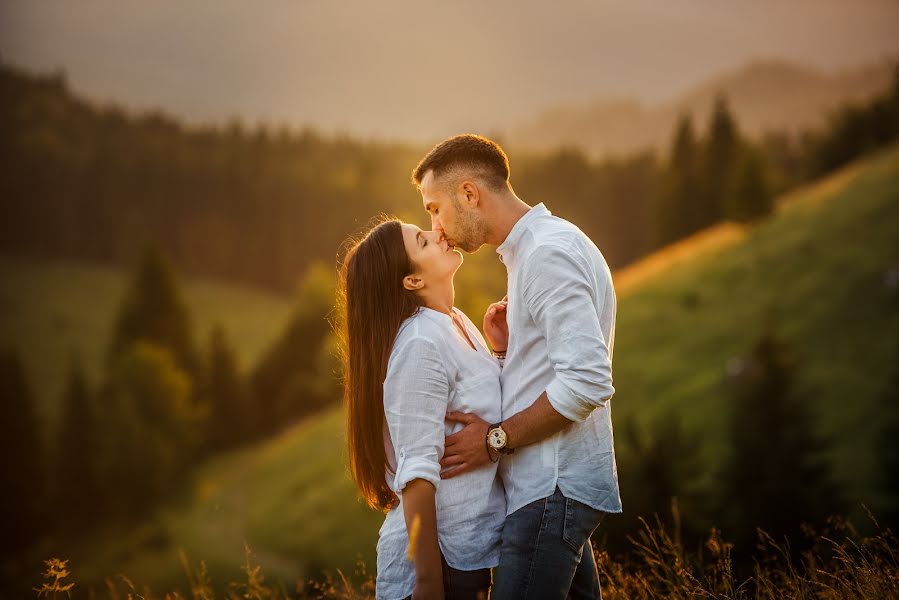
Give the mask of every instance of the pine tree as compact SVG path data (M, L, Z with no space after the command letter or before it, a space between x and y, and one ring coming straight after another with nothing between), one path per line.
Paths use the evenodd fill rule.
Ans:
M655 210L654 221L654 246L660 247L689 235L700 227L701 218L698 144L695 138L691 116L683 115L680 119L672 145L659 203Z
M892 120L891 134L893 139L899 138L899 61L894 68L892 84L891 88L886 97L888 103L891 108Z
M69 533L82 531L93 523L98 516L97 501L101 494L97 471L98 454L97 441L98 431L93 397L80 361L76 356L71 363L62 403L61 415L57 431L54 467L54 512L57 518L57 530Z
M886 501L885 508L881 514L874 516L881 520L883 525L889 526L895 532L899 532L899 446L896 442L899 438L899 342L893 354L893 364L881 396L881 404L879 411L881 418L881 431L877 441L876 454L879 466L880 480L880 487Z
M210 335L201 394L202 400L208 407L209 413L207 438L209 450L225 449L248 439L252 436L256 428L254 422L256 418L252 411L248 390L239 372L236 358L222 326L216 324Z
M298 304L285 331L254 369L250 379L255 403L258 408L262 433L277 431L302 416L308 415L337 400L339 393L336 376L337 368L329 353L331 330L327 317L333 305L334 291L334 275L332 270L320 264L315 264L309 268L300 285Z
M604 528L610 539L624 541L628 535L641 528L640 517L652 522L656 516L663 521L670 521L675 515L671 513L676 505L679 530L691 540L700 540L712 524L708 516L708 498L699 485L704 468L701 454L702 442L700 437L688 435L676 415L666 414L656 419L649 428L639 431L633 419L624 422L622 430L623 451L619 455L619 474L622 496L627 498L628 509L624 515L608 523ZM622 544L621 551L625 551L627 546Z
M100 392L103 417L101 437L101 469L104 494L111 503L106 509L113 515L135 516L165 494L171 492L191 463L200 442L196 433L205 429L204 416L191 401L191 380L177 365L167 349L149 342L138 341L130 345L110 367L109 379Z
M129 345L138 340L149 341L168 350L179 368L193 377L197 374L199 365L198 354L194 342L189 312L181 297L171 266L155 248L148 247L144 253L118 316L108 353L109 361L113 362L118 355L126 351Z
M741 155L741 141L736 121L729 108L726 97L719 95L715 101L703 157L703 191L701 195L701 228L721 221L726 215L727 208L732 205L735 178Z
M24 368L18 355L9 349L2 349L0 353L0 529L2 536L0 553L4 558L13 557L33 543L45 529L44 521L46 505L47 455L40 429L39 417L35 409L35 401L26 379Z
M802 523L822 523L829 515L838 513L842 507L838 490L822 457L826 443L816 433L804 399L797 396L794 389L798 364L787 345L775 335L769 326L755 346L743 370L731 383L733 401L730 420L729 437L733 448L723 474L723 511L732 529L729 536L744 549L753 540L755 527L759 527L778 539L785 534L795 539Z
M734 179L734 185L727 212L730 218L740 221L751 221L756 220L770 213L773 208L773 202L768 181L765 163L761 153L752 148L746 148L743 152Z

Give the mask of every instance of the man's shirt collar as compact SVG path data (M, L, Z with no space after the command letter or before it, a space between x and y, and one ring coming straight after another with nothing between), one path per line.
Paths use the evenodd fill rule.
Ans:
M514 255L524 234L530 226L538 217L546 215L552 215L542 202L530 208L517 222L516 222L503 242L496 248L496 252L500 255L500 260L505 262L508 257Z

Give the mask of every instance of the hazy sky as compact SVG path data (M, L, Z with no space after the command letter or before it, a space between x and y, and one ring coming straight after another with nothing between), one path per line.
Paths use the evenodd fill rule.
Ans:
M829 70L899 55L899 0L553 0L455 0L429 3L425 0L304 0L256 2L235 0L139 1L105 0L2 0L0 7L0 54L6 62L42 70L64 68L74 90L100 100L113 100L137 108L159 107L193 121L219 121L238 115L244 119L316 124L326 130L343 129L362 135L425 139L463 130L489 131L529 118L549 105L583 103L598 97L631 96L651 104L666 100L705 78L757 58L784 58Z

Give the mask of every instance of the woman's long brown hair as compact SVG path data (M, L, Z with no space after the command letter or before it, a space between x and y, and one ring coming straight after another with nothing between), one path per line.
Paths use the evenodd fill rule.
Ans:
M383 433L385 421L383 398L383 383L386 376L388 359L396 336L403 321L415 313L421 305L417 295L403 287L402 280L414 267L405 249L400 220L382 217L381 222L372 227L359 241L351 243L340 268L338 297L342 306L341 317L343 322L341 327L344 392L347 412L347 435L350 471L363 497L371 507L387 511L395 502L397 498L385 481L387 461Z

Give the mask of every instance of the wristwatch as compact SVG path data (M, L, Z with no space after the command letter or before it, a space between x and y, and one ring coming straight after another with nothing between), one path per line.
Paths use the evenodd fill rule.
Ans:
M493 449L502 454L510 454L514 452L514 449L508 448L507 446L507 433L502 429L501 425L502 421L489 426L488 429L486 441L488 447Z

